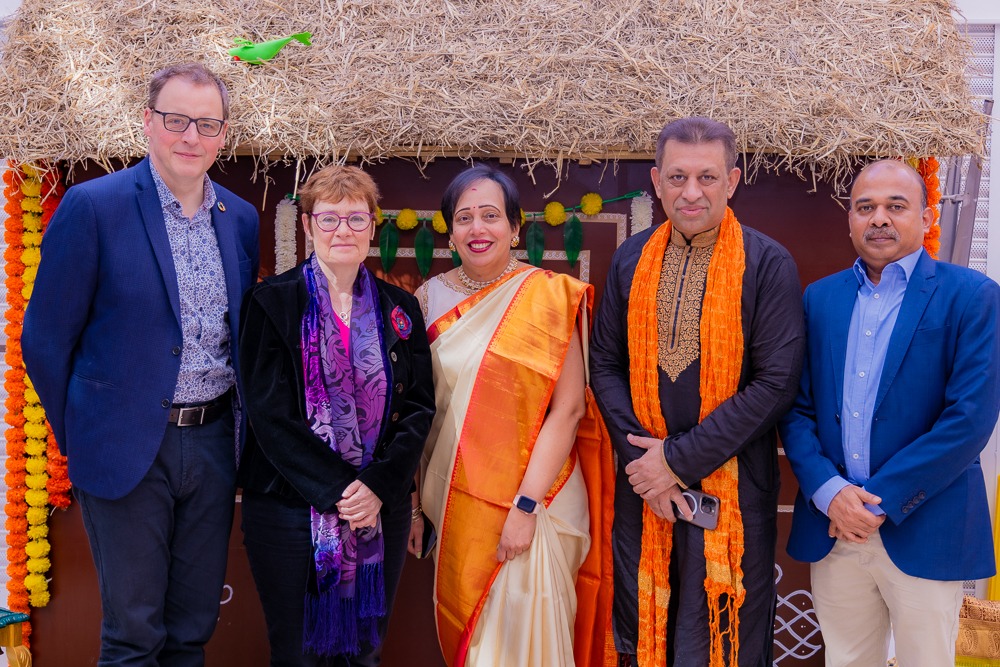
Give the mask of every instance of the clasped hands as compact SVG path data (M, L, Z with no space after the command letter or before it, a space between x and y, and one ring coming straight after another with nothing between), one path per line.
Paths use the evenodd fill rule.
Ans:
M356 480L347 486L336 506L341 519L348 521L351 530L376 526L382 503L378 496L373 492L361 481Z
M830 520L829 535L831 537L857 543L865 543L885 520L885 515L876 515L865 507L866 503L870 505L879 505L882 499L857 486L847 485L838 492L831 502L827 513Z
M662 453L663 441L655 438L630 434L627 437L628 442L634 446L647 450L642 456L629 463L625 468L630 483L635 493L644 499L656 516L671 522L676 521L678 511L689 521L693 515L678 483L665 467Z

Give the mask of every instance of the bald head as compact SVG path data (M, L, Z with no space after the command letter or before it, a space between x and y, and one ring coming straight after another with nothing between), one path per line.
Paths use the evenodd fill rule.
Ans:
M898 170L912 179L920 191L920 209L926 208L928 203L928 194L925 181L916 170L906 163L900 160L890 159L885 159L870 163L863 168L856 178L851 190L851 200L853 203L855 196L855 191L859 182L870 172L876 172L872 175L877 178L880 172Z

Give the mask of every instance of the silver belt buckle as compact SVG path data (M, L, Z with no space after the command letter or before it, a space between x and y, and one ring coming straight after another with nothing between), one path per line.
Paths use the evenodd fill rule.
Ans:
M206 406L199 406L195 407L191 407L179 408L176 424L178 427L182 427L198 425L202 425L204 421L204 417L206 410ZM192 419L188 420L186 415L191 415Z

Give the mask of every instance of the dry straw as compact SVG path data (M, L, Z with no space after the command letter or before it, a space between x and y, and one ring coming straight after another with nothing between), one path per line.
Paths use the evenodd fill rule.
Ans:
M664 121L686 115L707 115L728 123L736 132L741 149L751 153L749 167L790 166L808 177L840 180L860 155L962 155L981 151L983 119L974 106L963 76L970 50L945 0L248 0L25 0L10 24L0 74L0 153L25 162L54 157L71 163L91 158L105 165L146 152L140 120L149 74L168 62L202 60L224 77L234 98L228 152L266 158L314 156L323 159L495 155L562 164L565 159L649 158ZM314 47L291 43L269 63L254 67L228 59L234 36L261 42L304 30L313 32Z

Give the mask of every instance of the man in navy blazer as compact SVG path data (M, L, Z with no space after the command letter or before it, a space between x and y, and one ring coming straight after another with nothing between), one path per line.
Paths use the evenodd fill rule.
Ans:
M923 237L933 220L922 178L905 163L889 160L867 165L853 184L849 214L850 236L860 256L854 267L809 285L804 296L807 326L807 352L798 399L780 426L780 435L799 484L788 551L793 558L810 562L814 602L826 649L826 665L885 666L891 625L900 663L908 667L953 665L958 613L962 600L962 580L990 577L995 570L991 528L980 456L994 429L1000 404L1000 286L976 271L932 260L922 248Z
M234 503L236 459L240 427L236 343L242 293L255 281L258 267L258 217L253 207L206 176L223 144L228 122L228 95L220 78L197 63L169 67L153 75L143 121L150 154L134 167L69 188L45 232L34 291L25 316L22 341L24 361L67 462L97 569L103 612L100 665L203 665L203 647L215 628L222 592Z

